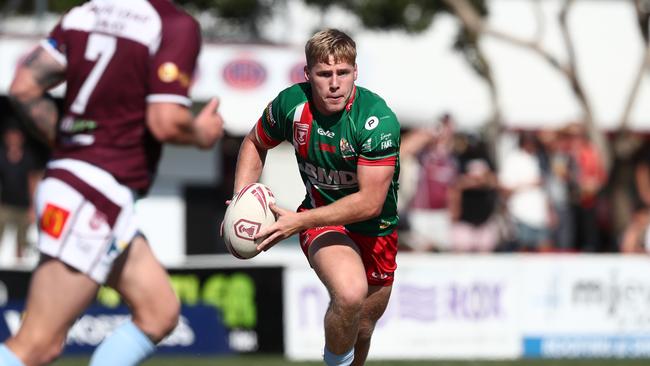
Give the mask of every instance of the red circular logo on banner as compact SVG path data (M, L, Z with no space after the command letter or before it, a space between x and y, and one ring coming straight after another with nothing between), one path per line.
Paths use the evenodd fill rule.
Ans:
M289 79L292 84L304 82L306 81L305 79L304 72L304 68L306 64L304 62L300 62L293 66L290 71L289 75Z
M264 67L259 63L253 60L245 59L240 59L232 61L225 65L223 72L223 78L227 84L234 88L245 89L251 89L260 86L266 79L267 73Z

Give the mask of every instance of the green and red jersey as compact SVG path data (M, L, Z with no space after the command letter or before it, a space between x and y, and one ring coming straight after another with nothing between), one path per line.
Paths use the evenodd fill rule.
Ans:
M364 88L355 86L343 112L328 116L321 115L316 109L311 99L312 91L309 83L300 83L283 90L268 106L256 126L256 132L259 140L268 147L276 146L283 141L289 141L294 147L301 177L306 188L306 196L302 203L305 208L314 208L326 205L358 191L357 165L388 165L395 166L395 171L380 215L368 220L346 225L347 230L364 235L384 236L392 233L397 224L397 198L399 167L400 125L395 115L382 98Z

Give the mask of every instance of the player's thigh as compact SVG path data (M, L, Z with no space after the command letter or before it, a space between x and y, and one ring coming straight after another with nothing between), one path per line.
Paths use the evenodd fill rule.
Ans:
M315 239L313 241L309 248L309 257L310 263L321 280L331 293L335 295L347 292L357 293L362 292L365 297L368 288L365 269L357 246L351 238L341 232L335 231L331 231L322 234Z
M135 319L139 318L145 322L157 320L154 318L174 316L178 311L178 300L171 286L167 272L155 257L145 238L137 235L127 250L117 260L109 276L107 283L121 294L123 298L131 307Z
M89 277L70 267L58 260L45 256L43 260L32 275L24 320L17 338L24 337L31 341L36 337L55 339L64 337L68 330L75 320L95 298L99 285Z

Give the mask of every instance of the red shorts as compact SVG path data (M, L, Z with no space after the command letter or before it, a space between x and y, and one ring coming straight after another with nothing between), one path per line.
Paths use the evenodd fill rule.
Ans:
M351 238L357 245L361 252L361 256L369 285L378 286L391 286L393 282L396 268L397 241L398 237L396 229L389 235L377 237L375 236L365 236L348 231L344 226L327 226L312 228L300 232L299 238L301 247L305 255L309 258L308 253L309 247L315 239L327 232L339 232Z

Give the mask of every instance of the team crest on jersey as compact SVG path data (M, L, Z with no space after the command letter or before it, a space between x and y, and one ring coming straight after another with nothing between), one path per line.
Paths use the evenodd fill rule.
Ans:
M41 217L40 224L41 230L57 240L60 237L66 222L69 216L69 211L55 205L48 203L45 208Z
M354 149L351 145L345 138L341 138L340 143L340 148L341 154L344 159L347 159L352 158L356 156L356 153Z
M176 81L178 78L180 73L177 65L172 62L165 62L159 66L158 71L158 76L160 80L166 83L170 83Z
M375 129L378 125L379 124L379 120L376 116L372 116L368 118L365 123L365 129L367 130L371 130Z
M307 138L309 129L309 125L308 124L300 123L296 122L295 124L294 122L294 142L299 145L305 145L307 142Z

